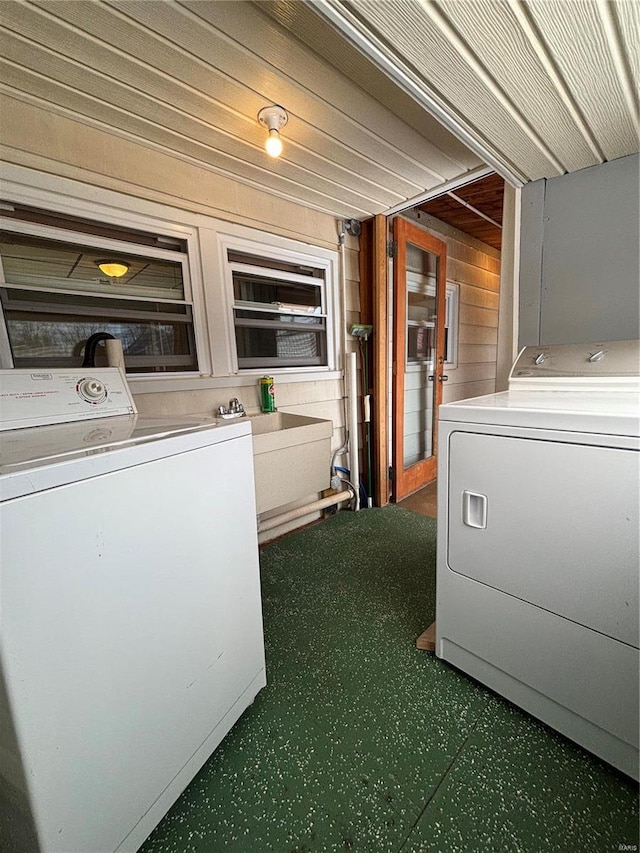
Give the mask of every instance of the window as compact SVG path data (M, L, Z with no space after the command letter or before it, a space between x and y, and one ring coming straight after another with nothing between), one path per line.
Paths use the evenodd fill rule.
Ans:
M301 257L299 253L282 249L269 251L267 246L254 246L255 253L248 251L245 245L227 243L224 250L228 278L232 296L233 331L238 371L279 370L330 367L333 361L331 327L331 264L322 257Z
M96 235L95 223L90 225L91 234L81 232L82 224L42 214L39 222L27 222L16 217L0 219L0 301L2 308L5 351L9 349L14 368L81 366L85 342L94 332L107 332L122 340L127 373L153 373L197 370L193 310L190 298L188 259L185 246L178 241L167 241L166 248L154 247L146 234L138 244L133 234L125 241ZM125 274L117 278L104 274L97 264L106 260L116 260L126 267ZM41 224L44 217L55 225Z
M417 273L407 272L407 283L408 316L407 323L407 359L409 364L416 364L429 361L435 348L434 334L435 330L433 319L435 315L436 286L434 282ZM450 368L457 367L457 340L458 318L459 284L447 282L446 289L445 332L445 365Z
M0 367L45 369L82 366L86 341L96 332L107 332L122 340L127 374L134 393L229 387L231 378L239 385L253 385L256 374L288 374L291 382L337 377L337 321L340 254L333 248L318 247L290 238L78 184L38 176L35 187L18 180L4 182L5 199L0 202ZM120 279L99 270L98 261L118 261L127 267ZM104 363L104 348L98 345L96 365Z

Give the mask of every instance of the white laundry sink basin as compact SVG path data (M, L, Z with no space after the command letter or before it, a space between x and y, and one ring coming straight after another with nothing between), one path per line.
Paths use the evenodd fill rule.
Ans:
M250 416L252 426L257 510L259 514L313 495L329 487L333 421L282 412Z

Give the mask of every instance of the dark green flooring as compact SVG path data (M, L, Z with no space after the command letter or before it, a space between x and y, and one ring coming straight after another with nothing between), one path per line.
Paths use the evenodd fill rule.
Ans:
M203 851L231 853L311 853L315 851L385 851L459 853L511 851L522 853L586 853L638 849L638 803L636 786L604 764L429 654L415 650L414 642L435 614L435 521L396 507L340 515L265 548L261 555L268 684L143 847L144 853Z

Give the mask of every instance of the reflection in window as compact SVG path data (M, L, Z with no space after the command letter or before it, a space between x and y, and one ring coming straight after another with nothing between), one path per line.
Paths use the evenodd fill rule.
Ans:
M85 341L96 332L107 332L122 341L127 373L195 370L197 366L192 308L187 299L188 259L184 251L136 247L115 241L102 241L108 248L91 247L89 236L69 232L69 240L59 227L55 229L56 240L43 235L54 231L42 225L34 225L39 235L0 231L1 284L0 297L6 331L15 367L66 367L81 366ZM98 263L106 260L118 261L128 268L122 277L109 277L99 269Z

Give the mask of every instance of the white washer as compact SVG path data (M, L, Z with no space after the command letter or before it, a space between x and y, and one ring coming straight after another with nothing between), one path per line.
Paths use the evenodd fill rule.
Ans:
M639 567L640 397L638 340L592 344L524 348L513 367L508 391L440 406L439 437L436 653L631 776L638 778Z
M116 369L82 371L0 371L3 427L15 427L2 432L1 501L0 803L6 838L0 838L0 848L58 853L135 852L266 682L250 428L246 420L217 424L214 420L138 417L123 376ZM28 423L71 419L75 421L28 427Z

